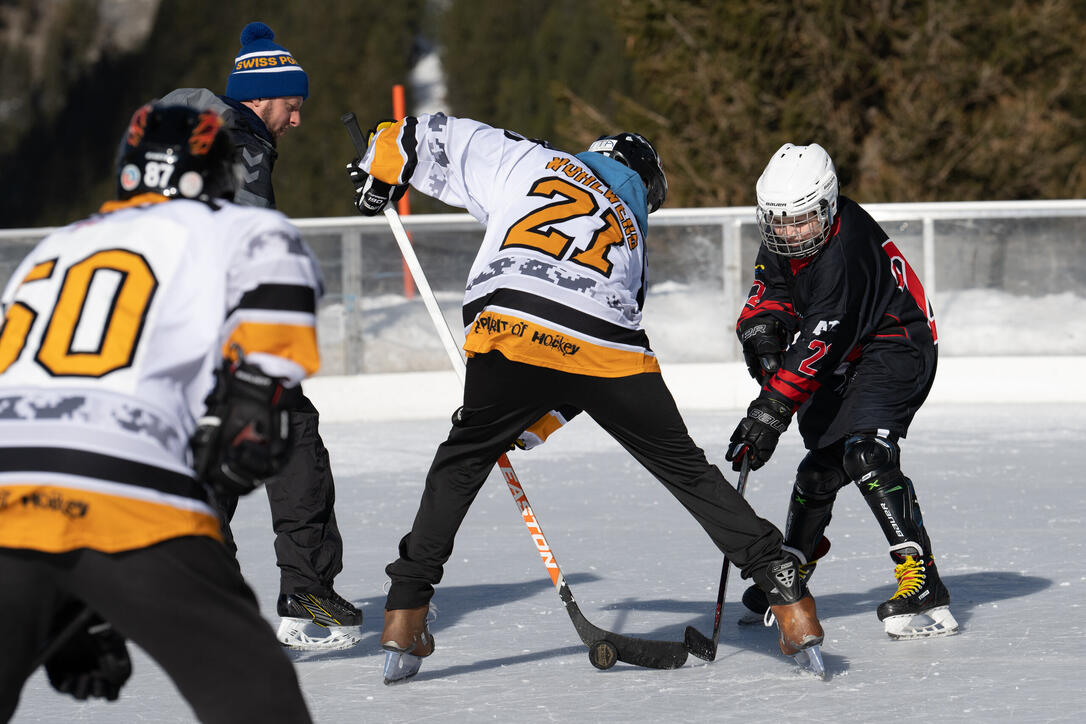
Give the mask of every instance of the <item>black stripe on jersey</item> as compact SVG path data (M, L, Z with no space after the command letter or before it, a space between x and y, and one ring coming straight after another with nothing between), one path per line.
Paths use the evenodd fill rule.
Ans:
M541 296L519 290L499 289L486 296L463 306L463 317L465 326L469 325L486 306L493 305L527 313L563 326L575 332L579 332L602 340L650 349L648 337L643 330L632 330L606 321Z
M165 493L208 502L205 489L192 477L152 465L92 452L67 448L41 447L0 448L0 473L37 472L63 474L91 478L152 489Z
M418 163L417 146L417 136L416 132L418 121L417 117L410 116L404 119L403 132L401 138L401 146L406 160L401 177L401 183L408 183L411 179L416 169Z
M239 309L277 310L310 313L316 313L316 299L314 291L311 287L303 285L275 284L262 284L245 293L237 305L229 311L228 317Z

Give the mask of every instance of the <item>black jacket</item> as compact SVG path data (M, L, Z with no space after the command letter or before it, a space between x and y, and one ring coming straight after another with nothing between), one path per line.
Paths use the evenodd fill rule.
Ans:
M274 139L261 119L249 108L240 102L230 98L216 95L211 90L200 88L181 88L173 91L162 98L159 102L188 106L199 110L212 109L222 117L233 141L241 174L240 185L234 199L238 204L274 209L276 205L271 176L278 155Z

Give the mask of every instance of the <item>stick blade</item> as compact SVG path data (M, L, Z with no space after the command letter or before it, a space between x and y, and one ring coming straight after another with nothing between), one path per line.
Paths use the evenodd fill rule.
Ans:
M717 643L703 634L692 626L688 626L685 631L684 638L684 644L689 653L700 659L711 662L715 660L717 652Z
M591 647L597 642L606 639L617 651L617 660L643 668L662 669L674 669L683 666L688 657L688 650L684 642L678 642L644 639L618 634L601 629L590 622L580 610L567 585L563 584L560 594L565 604L565 608L582 642Z

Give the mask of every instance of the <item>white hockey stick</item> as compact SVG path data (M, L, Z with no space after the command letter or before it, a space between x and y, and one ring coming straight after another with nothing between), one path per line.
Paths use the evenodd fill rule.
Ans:
M416 255L410 240L397 211L390 205L384 213L412 277L456 373L462 384L465 378L465 363L462 351L458 345L440 309L435 296L428 282Z

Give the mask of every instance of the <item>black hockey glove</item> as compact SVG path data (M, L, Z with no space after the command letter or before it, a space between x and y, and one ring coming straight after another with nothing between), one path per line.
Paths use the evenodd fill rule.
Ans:
M783 353L787 346L786 334L782 324L775 318L767 316L758 316L740 322L737 327L737 333L742 345L744 356L749 374L762 385L780 369Z
M788 427L792 414L791 407L773 398L759 397L750 404L746 417L741 420L730 439L730 445L725 457L727 461L732 462L733 470L740 471L744 455L750 455L750 470L757 470L767 462L776 448L780 436Z
M243 361L224 360L222 365L216 372L216 384L205 401L207 412L199 421L191 442L195 469L198 478L208 483L217 492L238 495L247 494L260 485L263 480L281 470L290 453L291 435L288 398L280 379L268 376L258 368Z
M68 636L44 662L49 682L57 691L68 694L81 701L90 697L103 698L114 702L119 696L119 692L133 671L124 638L107 622L94 613L72 634L65 631L65 627L86 610L81 602L64 607L56 617L54 635Z
M373 216L381 213L389 204L397 201L406 193L407 184L393 186L374 177L365 172L361 166L361 160L356 158L347 165L348 174L355 189L355 205L364 216Z

